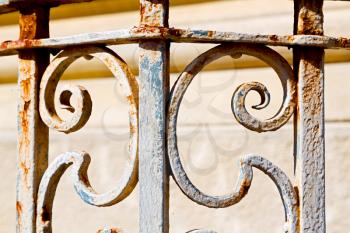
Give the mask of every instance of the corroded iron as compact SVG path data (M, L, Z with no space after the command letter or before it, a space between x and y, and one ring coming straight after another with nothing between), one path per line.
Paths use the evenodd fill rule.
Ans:
M122 177L116 188L103 194L99 194L91 187L87 173L90 162L90 156L84 152L79 153L77 152L68 152L57 157L50 165L43 176L39 187L37 203L37 214L36 227L38 233L52 233L52 210L55 193L60 179L68 167L72 165L72 180L77 193L83 201L91 205L98 206L111 206L125 199L133 190L136 185L137 179L137 173L134 165L135 163L135 157L128 165L128 169Z
M139 114L139 125L140 135L139 139L140 157L139 169L140 173L139 177L140 195L140 213L139 220L141 233L165 233L169 232L169 175L167 163L166 139L167 104L169 89L169 43L164 40L147 40L141 42L139 46L139 82L140 88L139 97L140 101ZM168 27L168 21L169 1L163 0L141 0L140 12L141 18L140 25Z
M16 210L16 229L17 233L35 233L36 199L40 180L47 167L48 159L48 129L39 117L39 86L42 75L49 62L49 51L41 50L36 51L23 51L19 53L19 67L18 86L19 90L18 111L18 136L17 175ZM38 9L22 11L19 18L20 32L20 39L31 39L48 37L49 33L49 10L40 8Z
M179 154L177 144L177 135L176 130L178 112L184 95L191 82L198 73L208 64L224 56L230 56L234 58L238 58L245 54L253 56L262 60L272 67L277 73L280 79L284 92L283 104L277 114L273 117L265 121L261 121L249 114L245 107L245 98L250 90L256 90L260 95L261 99L261 103L255 106L256 109L261 109L267 106L269 102L269 93L264 85L256 82L243 84L237 88L233 96L232 101L233 112L238 122L247 128L259 132L263 132L276 130L284 125L293 114L296 103L296 86L292 69L286 61L278 54L272 50L266 47L258 45L236 44L232 45L221 45L213 48L199 56L190 64L186 68L176 82L171 92L168 114L168 153L172 174L177 184L185 195L199 204L212 208L223 208L228 207L237 203L246 195L250 187L253 176L252 167L255 167L267 174L275 183L280 193L285 209L286 222L285 231L291 233L298 233L298 205L297 195L289 179L282 170L277 167L267 160L259 156L248 156L242 159L240 163L240 170L237 183L233 192L227 195L221 196L211 196L204 193L195 187L188 177L183 167Z
M121 86L125 96L130 105L130 125L134 132L137 127L137 105L138 99L137 95L138 91L137 87L137 83L133 75L124 61L116 54L113 51L106 48L92 47L81 47L79 48L67 49L57 55L50 64L44 73L40 87L41 91L40 92L40 113L43 120L50 128L67 133L73 132L83 127L90 117L92 106L92 102L89 94L83 87L77 86L65 86L60 94L60 101L63 107L70 109L73 114L70 120L64 120L56 113L53 93L56 93L56 88L61 76L71 63L80 57L87 56L95 57L105 64L118 80ZM71 106L70 98L74 97L77 99L77 106Z
M248 93L252 90L257 91L261 98L261 103L252 107L256 109L263 109L269 104L270 98L270 94L264 85L256 82L243 84L238 87L233 96L232 101L232 110L238 122L247 128L259 132L263 132L276 130L285 124L293 114L296 103L296 85L292 69L284 58L274 51L266 47L258 45L240 44L232 44L230 45L221 45L209 50L198 57L190 64L186 67L184 71L179 77L172 90L168 116L171 124L170 128L173 129L172 121L176 123L175 119L177 115L181 102L186 90L196 75L208 64L224 56L230 56L234 58L239 58L243 54L253 56L260 59L273 68L277 73L282 85L284 93L282 106L276 115L268 120L262 121L251 115L245 108L245 99ZM170 134L172 135L171 129Z
M294 51L295 60L294 69L299 78L298 87L298 113L295 117L296 141L296 180L299 193L300 211L300 232L313 232L322 233L326 232L325 199L325 133L324 110L324 50L319 48L306 48L302 49L296 48ZM297 16L295 24L295 33L302 34L323 35L323 13L322 11L323 1L319 0L299 0L294 2Z
M143 40L150 39L167 40L179 43L234 43L238 42L243 43L261 44L273 46L289 46L318 47L328 49L350 49L350 38L339 37L339 38L327 36L315 35L278 35L250 34L231 32L225 32L206 30L201 30L172 28L158 27L142 25L131 29L122 29L113 31L89 33L80 34L72 36L68 36L55 38L37 39L29 39L14 41L7 41L0 43L0 56L17 54L19 50L34 48L64 48L68 46L99 44L103 45L107 44L112 45L138 43Z
M80 57L97 58L106 65L117 79L122 89L124 95L129 104L130 136L130 142L129 149L130 157L119 182L115 188L103 194L96 193L90 185L87 170L90 162L90 158L88 154L84 152L79 153L75 152L69 152L58 157L53 161L45 172L41 180L38 193L37 206L37 218L36 222L37 232L44 233L51 233L52 207L56 189L60 179L68 167L72 165L73 169L72 177L75 189L82 200L91 205L98 206L108 206L116 204L126 198L134 189L138 180L138 89L138 83L126 64L118 55L108 48L92 47L80 47L64 50L55 57L47 68L43 76L40 87L40 111L41 117L48 127L66 133L70 133L79 130L88 120L91 113L92 105L89 93L82 87L78 86L65 86L60 94L60 100L62 107L72 112L73 116L68 120L64 120L57 114L54 99L56 88L62 74L68 66ZM76 98L77 102L76 106L71 105L71 98Z
M13 41L5 41L0 44L0 56L19 54L18 154L17 203L17 233L51 232L52 207L56 189L64 172L71 166L73 183L77 193L86 203L97 206L109 206L120 202L131 193L139 180L140 192L140 233L169 233L169 178L171 174L178 186L186 196L198 204L213 208L224 208L239 202L248 193L253 177L253 167L263 171L275 184L280 194L285 212L284 232L295 233L326 233L325 218L325 183L324 100L324 49L350 49L350 38L324 36L323 29L323 0L295 0L294 35L268 35L172 28L168 26L169 0L140 0L140 24L132 29L83 34L49 39L49 7L72 2L78 2L86 0L0 0L0 13L20 10L20 39ZM263 84L256 82L241 84L233 94L231 105L234 116L241 125L256 132L266 132L280 129L294 113L295 149L295 164L291 164L295 169L295 187L282 170L261 156L249 155L242 158L239 165L240 171L235 189L229 195L211 196L200 191L187 176L178 152L176 129L178 112L184 95L194 77L208 64L224 56L238 58L243 54L253 56L263 61L277 73L283 89L283 101L276 115L270 119L260 120L250 114L245 107L245 98L250 91L259 92L261 103L252 107L260 110L269 104L270 94ZM118 184L113 190L102 194L96 193L90 185L87 173L90 157L86 152L68 152L59 156L48 166L48 127L66 133L74 132L83 127L90 117L93 102L87 90L79 86L64 86L59 95L60 106L55 106L54 98L57 86L62 74L79 57L96 58L102 61L118 80L124 95L129 104L130 136L130 159ZM180 76L170 92L169 79L169 48L171 42L202 43L220 44L194 59ZM140 77L138 83L125 62L106 45L138 43L140 48ZM284 46L293 48L293 70L281 55L266 46ZM59 108L69 111L68 118L62 117L57 113ZM197 233L215 233L211 230L197 229L188 232ZM122 232L116 228L102 230L98 232ZM61 50L49 64L49 53L55 53ZM76 100L74 107L72 99Z

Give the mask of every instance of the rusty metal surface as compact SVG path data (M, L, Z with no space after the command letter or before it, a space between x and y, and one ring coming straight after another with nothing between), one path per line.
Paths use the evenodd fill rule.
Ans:
M165 40L148 40L140 43L139 48L139 82L140 88L139 97L140 101L139 122L140 137L139 138L140 158L139 169L140 173L139 177L140 195L140 217L139 215L140 232L145 233L165 233L169 232L169 175L166 156L166 123L167 119L166 112L169 89L169 43ZM168 27L169 0L141 0L140 15L140 25Z
M298 76L298 112L296 116L295 131L296 129L296 180L298 188L300 201L300 232L309 232L322 233L326 232L325 205L325 141L324 102L324 49L316 48L295 49L295 72ZM295 2L296 17L295 31L299 34L323 35L323 13L322 8L323 4L323 0L301 0Z
M17 227L16 229L17 233L35 233L36 198L40 180L47 166L48 140L48 130L39 117L39 102L38 93L41 77L49 61L49 55L47 51L41 50L36 51L23 51L19 53L19 72L18 85L19 89L18 112L18 145L17 168L17 195L16 199ZM49 11L45 9L41 9L29 10L21 12L19 21L20 31L20 39L32 39L48 37L49 33L49 28L48 24L49 16Z
M19 74L18 85L20 95L18 109L18 130L17 233L51 232L52 210L55 193L61 177L70 166L72 171L72 180L77 193L84 202L96 206L110 206L122 201L133 191L138 181L140 188L140 233L169 233L169 175L171 175L182 192L194 202L212 208L225 208L240 202L248 192L253 178L253 167L265 173L275 184L280 194L285 212L285 224L281 230L290 233L326 233L325 220L324 79L324 49L331 48L350 49L350 39L323 36L322 0L295 0L294 36L266 35L168 28L169 0L140 0L140 25L132 29L79 35L57 38L49 38L48 27L49 12L47 8L21 10L19 40L3 42L0 47L0 56L19 54ZM254 91L259 94L261 103L252 107L258 110L267 107L271 97L266 87L258 82L244 83L234 91L231 103L233 115L242 126L257 132L267 132L280 129L294 113L295 148L295 164L290 164L295 168L296 184L295 188L289 178L278 166L258 155L249 155L242 157L239 163L240 170L236 186L229 195L211 196L204 193L193 184L186 173L178 151L176 127L178 114L182 99L192 80L208 64L224 56L230 56L236 60L243 55L249 55L262 60L277 73L283 90L283 98L280 109L272 118L264 120L257 119L247 111L245 99L249 92ZM81 129L89 119L93 105L89 93L81 86L65 86L59 94L60 106L55 106L54 96L61 76L71 63L81 57L96 58L103 62L118 80L124 95L129 104L130 140L129 159L122 176L114 189L99 195L90 185L87 171L91 159L87 152L68 152L58 156L48 167L48 127L61 132L70 133ZM187 66L169 93L169 42L212 43L221 44L202 54ZM125 43L140 43L139 84L125 62L115 53L105 46ZM292 69L283 57L265 45L294 47L294 64ZM49 49L63 49L49 63ZM59 107L70 112L70 118L60 116L57 111ZM199 233L215 233L211 230L197 229L188 232ZM102 230L98 232L122 232L116 228Z
M91 112L92 104L89 93L82 87L78 86L68 86L61 91L60 95L60 99L62 107L74 113L70 119L63 119L57 114L54 102L54 94L61 75L70 64L80 57L89 56L97 58L106 65L117 79L121 87L126 100L129 104L130 135L129 152L129 159L120 180L114 189L102 194L98 194L90 185L89 179L87 173L90 161L90 156L84 152L68 152L57 157L46 170L41 180L38 192L37 207L37 220L36 222L37 232L46 233L52 232L51 226L52 216L52 210L55 193L57 187L60 179L68 167L72 165L72 177L75 189L82 200L91 205L98 206L108 206L116 204L126 198L134 189L138 180L138 85L136 79L130 71L126 63L115 53L108 48L92 47L82 47L64 50L55 57L47 68L41 81L40 88L40 113L41 117L47 126L53 129L66 133L70 133L79 130L87 122ZM71 106L70 97L75 97L77 101L76 106Z
M196 58L192 63L188 65L180 76L173 88L169 109L169 118L177 111L180 105L186 90L195 76L207 65L224 56L230 56L237 59L243 55L247 55L255 57L263 61L274 69L278 75L284 92L283 103L280 109L276 115L268 120L262 121L251 115L247 110L245 106L245 98L250 91L254 91L258 92L261 98L261 103L252 107L256 109L263 109L270 103L270 94L263 84L255 82L242 84L237 89L233 95L232 100L232 110L235 117L240 124L249 129L259 132L263 132L277 130L285 124L293 114L296 103L296 84L292 70L287 61L281 56L273 50L261 45L243 44L231 44L229 45L221 45L213 48Z
M293 114L295 108L296 100L295 96L296 86L292 69L282 57L272 50L266 47L260 45L238 44L232 44L228 45L221 45L213 48L196 58L184 71L180 76L172 88L168 110L168 155L173 178L186 196L199 204L212 208L223 208L228 207L237 203L246 195L250 187L253 176L252 167L256 167L268 175L275 183L280 193L285 208L286 222L284 230L290 233L298 233L298 215L297 196L289 179L284 172L267 160L259 156L248 156L240 160L240 171L234 192L227 195L219 196L210 196L197 189L195 185L191 182L184 169L178 152L176 127L178 114L183 97L193 78L207 65L215 60L225 56L230 56L237 59L244 54L256 57L264 61L276 71L280 79L284 92L283 104L277 114L272 118L265 121L261 121L248 113L245 107L245 99L248 93L252 90L257 91L260 95L262 103L254 107L257 109L264 109L269 103L269 93L264 85L256 82L243 84L237 88L232 99L232 110L238 122L248 129L260 132L276 130L284 125Z
M90 45L92 44L109 45L135 43L148 39L156 39L169 40L173 42L182 43L232 43L230 42L261 44L272 46L289 46L287 47L299 46L318 47L330 49L350 49L350 39L341 37L339 38L317 35L275 35L253 34L249 34L230 32L211 31L203 30L181 29L147 26L143 25L141 27L137 27L130 29L124 29L104 32L88 33L71 36L42 39L27 39L15 41L5 41L0 44L0 56L4 56L17 54L19 50L31 48L50 48L54 49L80 45Z

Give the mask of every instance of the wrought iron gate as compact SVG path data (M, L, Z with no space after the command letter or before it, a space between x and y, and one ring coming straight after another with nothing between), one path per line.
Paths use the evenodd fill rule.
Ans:
M140 233L168 233L169 178L171 176L185 195L198 204L213 208L224 208L239 202L248 192L253 176L253 167L262 171L273 180L281 195L285 211L285 232L294 233L325 232L325 179L324 106L324 48L350 49L350 39L323 36L323 0L295 0L294 35L268 35L170 28L168 24L169 0L140 0L140 25L132 29L86 34L57 38L49 38L49 9L53 6L86 0L0 0L0 13L20 10L20 40L1 42L0 56L19 54L18 153L17 206L17 233L51 232L52 207L56 188L63 173L71 165L73 172L74 186L78 194L86 203L97 206L107 206L116 204L128 196L139 181L140 193ZM180 159L177 144L176 127L179 108L187 88L198 73L208 64L224 56L238 58L243 54L255 57L270 65L278 75L284 90L282 107L273 118L262 121L251 115L245 108L245 98L250 91L258 92L262 101L255 109L264 108L269 102L269 92L263 84L256 82L246 83L238 87L232 98L232 112L239 123L250 130L261 132L278 130L293 116L295 137L295 177L289 177L279 168L263 157L252 155L243 157L240 162L240 172L235 190L230 195L218 196L207 196L194 185L186 174ZM117 187L103 194L96 193L90 185L87 174L90 158L86 152L67 152L48 164L48 128L67 133L76 131L84 126L90 116L92 103L89 93L81 86L68 86L59 94L61 107L73 113L73 118L63 119L57 114L54 97L60 77L67 67L77 59L83 57L95 57L102 61L119 81L129 105L130 131L130 160ZM209 43L218 45L196 58L182 73L172 88L169 84L169 47L172 42ZM140 77L138 83L122 58L105 46L138 42L140 50L139 73ZM293 48L293 69L281 55L268 46L284 46ZM73 95L79 102L73 107L70 101ZM50 61L49 54L61 51ZM212 232L203 230L194 230L193 232Z

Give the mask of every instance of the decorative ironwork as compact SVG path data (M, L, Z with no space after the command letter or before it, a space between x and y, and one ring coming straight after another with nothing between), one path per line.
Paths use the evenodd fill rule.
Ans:
M28 1L0 0L0 13L20 10L20 40L1 42L0 57L18 53L20 60L19 85L20 89L19 112L19 129L17 211L17 233L51 232L52 208L55 192L61 177L68 167L72 167L73 184L78 194L86 203L97 206L109 206L120 202L131 193L139 180L140 194L140 233L169 233L168 211L169 199L169 176L172 176L183 193L194 202L212 208L224 208L239 202L247 193L253 178L253 167L262 171L272 179L280 193L285 211L285 232L294 233L325 232L324 137L324 69L324 48L350 49L350 39L323 36L323 0L295 0L294 36L266 35L170 28L168 24L169 0L141 0L141 21L139 26L132 29L79 35L57 38L48 38L49 7L70 2L80 2L85 0L59 0L49 3L42 1ZM284 172L265 158L255 155L244 156L240 161L240 170L236 186L232 194L221 196L210 196L199 190L189 179L183 167L177 147L176 123L181 101L193 78L208 64L224 56L238 58L243 54L253 56L265 62L278 74L283 90L283 101L279 110L271 119L259 120L246 111L245 98L250 91L255 91L260 95L261 103L252 107L256 109L263 109L269 104L270 94L263 84L256 82L241 84L233 94L231 106L234 116L241 125L253 131L264 132L280 129L294 114L295 130L295 162L296 188ZM80 57L96 58L103 62L118 80L130 107L130 160L116 188L103 194L96 193L91 186L87 174L90 158L86 152L68 152L59 156L48 166L48 127L66 133L77 131L85 125L91 115L92 101L88 91L79 86L65 86L59 94L60 107L71 112L70 119L64 119L57 112L54 97L60 77L67 67ZM197 57L180 76L170 92L169 79L169 47L171 42L212 43L219 45ZM140 77L138 83L127 65L118 55L104 46L137 42L140 47ZM284 58L268 46L292 46L294 55L293 70ZM49 63L49 51L61 50ZM192 230L193 233L208 233L212 230ZM116 229L106 229L99 232L120 232ZM78 101L73 107L71 100L72 96Z
M293 114L295 107L295 95L296 87L293 72L286 60L277 53L267 47L259 45L239 44L234 44L230 45L220 45L204 53L195 59L185 70L180 76L176 82L171 92L170 101L168 112L168 153L172 174L176 182L186 196L199 204L212 208L221 208L228 207L237 203L246 195L250 186L253 176L252 167L256 167L268 175L275 183L281 195L286 213L286 231L292 233L296 233L298 228L297 197L291 183L286 175L280 169L264 158L257 156L249 156L240 160L240 167L239 178L234 192L228 195L220 196L210 196L205 194L196 188L188 177L180 159L177 144L176 126L178 113L182 99L191 82L198 73L207 65L215 60L225 56L230 56L234 58L239 58L244 54L253 56L259 58L268 64L277 72L282 84L284 92L284 102L278 113L272 118L265 121L261 121L249 114L245 107L245 99L249 91L253 90L259 92L261 99L261 103L253 108L258 109L264 108L269 104L270 98L269 92L263 84L256 82L243 84L238 87L233 96L232 101L232 110L238 122L248 129L261 132L276 130L284 125Z
M129 104L130 132L130 143L129 147L130 155L130 160L126 167L121 179L116 188L103 194L96 193L90 185L87 172L90 161L90 156L86 153L69 152L58 157L52 162L45 172L41 180L38 192L37 207L37 220L36 226L37 232L47 233L51 232L51 227L52 209L55 192L60 178L69 166L73 165L73 180L74 186L81 199L90 205L99 206L108 206L116 204L126 198L134 189L137 183L138 175L138 112L138 83L126 64L118 55L108 48L92 47L80 47L64 50L55 57L49 65L43 75L40 87L40 113L42 119L48 127L66 133L70 133L78 130L85 125L91 113L92 104L90 96L84 88L79 86L65 86L60 95L60 101L63 107L73 113L71 120L67 121L62 120L55 110L54 95L59 80L66 68L77 59L84 56L89 59L94 57L99 59L108 67L119 82L122 88L125 97ZM70 98L74 95L77 100L76 106L71 106Z

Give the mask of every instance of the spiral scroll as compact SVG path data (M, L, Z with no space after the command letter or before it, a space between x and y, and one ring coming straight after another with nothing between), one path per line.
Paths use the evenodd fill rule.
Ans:
M87 153L69 152L57 157L50 165L44 174L40 183L37 200L37 232L44 233L51 233L52 208L55 192L61 177L70 165L73 169L73 181L75 189L83 201L94 206L109 206L117 203L123 200L132 192L136 185L138 180L138 85L135 78L124 61L110 49L106 48L89 46L90 47L73 48L67 49L59 53L53 60L48 67L43 76L40 87L40 114L43 121L51 128L67 133L73 132L84 126L88 119L91 113L92 104L90 96L83 87L77 86L66 85L60 94L59 99L63 108L73 113L73 117L69 120L63 120L57 113L55 109L54 98L53 94L56 90L60 77L70 64L80 57L85 56L89 58L96 57L106 65L117 79L122 88L122 92L129 104L129 116L130 132L129 149L130 159L125 167L121 178L115 188L103 194L98 194L91 186L87 174L88 167L90 162L90 157ZM71 105L70 100L72 96L76 96L77 102L76 106Z
M49 127L56 130L67 133L70 133L78 130L84 126L88 120L91 114L92 104L91 98L86 89L80 86L65 85L59 99L62 108L72 112L73 116L68 120L62 119L57 113L54 99L57 86L60 79L63 73L68 67L71 64L80 57L85 57L89 58L94 57L98 59L106 65L116 78L117 77L124 93L131 107L132 114L135 115L136 111L136 107L138 100L137 82L127 65L118 55L108 48L94 47L82 47L78 48L67 49L59 53L50 64L43 75L40 87L40 101L39 108L41 117L44 123ZM76 106L72 106L70 101L72 96L76 98L77 102ZM135 121L136 115L131 120Z
M172 99L170 106L170 112L174 112L175 109L179 107L186 90L194 78L205 66L218 59L224 56L230 56L234 58L238 58L244 54L258 58L273 68L278 75L283 89L283 103L275 116L269 119L262 121L253 116L246 110L245 103L245 99L248 93L253 90L258 92L261 98L261 103L252 107L255 109L263 109L270 103L270 94L264 85L257 82L245 83L238 87L234 93L232 99L232 110L235 117L240 124L251 130L259 132L263 132L276 130L283 126L290 118L293 114L296 104L296 83L294 79L293 71L288 63L283 57L273 50L263 45L241 44L230 44L228 45L220 45L209 50L196 58L192 63L187 66L178 79L171 93Z
M270 65L277 73L281 82L284 93L283 103L277 114L273 118L261 121L248 113L245 107L245 99L249 91L253 90L258 92L261 98L261 103L253 108L261 109L269 105L270 97L269 93L264 85L260 83L254 82L243 84L235 91L232 100L233 112L238 122L247 128L255 131L262 132L276 130L284 125L289 119L293 113L295 106L295 91L296 87L292 70L288 63L279 54L265 46L259 45L235 44L228 45L220 45L204 53L195 59L185 70L180 76L176 82L171 92L171 97L168 112L168 155L173 178L184 194L196 203L212 208L224 208L238 203L247 193L253 178L253 167L262 171L270 177L277 187L281 196L285 210L286 222L285 231L291 233L296 233L298 229L297 197L293 187L290 181L284 172L263 157L251 155L241 159L239 177L234 192L227 195L219 196L213 196L207 195L195 187L188 177L183 167L179 154L177 146L177 135L176 131L177 123L177 118L182 99L188 87L193 79L206 65L215 60L227 55L237 58L244 54L250 55L258 58ZM197 232L213 232L208 230L197 230Z

